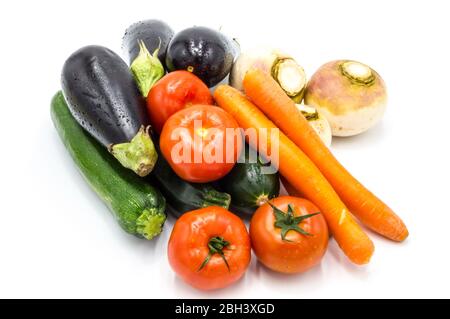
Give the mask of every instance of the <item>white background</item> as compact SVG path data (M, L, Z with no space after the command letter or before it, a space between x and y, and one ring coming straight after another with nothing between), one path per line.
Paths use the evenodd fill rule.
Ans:
M238 298L419 297L450 297L450 249L449 245L450 211L449 129L450 59L449 38L450 22L448 1L242 1L83 1L2 1L0 5L0 109L0 186L0 297L118 297L151 298L160 297L187 298L234 297ZM161 236L152 242L137 239L123 232L102 203L83 181L62 145L50 121L49 106L51 98L58 89L62 64L73 51L87 44L102 44L120 53L121 37L126 27L135 21L148 18L161 18L178 30L195 24L218 28L239 40L243 49L261 44L278 47L294 55L310 76L321 64L333 59L350 58L369 64L383 76L389 88L390 100L383 122L368 132L355 138L334 139L332 148L338 159L370 189L382 198L405 220L411 235L403 244L392 243L370 232L377 249L369 266L361 267L351 265L333 242L321 265L303 275L293 276L278 275L263 268L254 258L244 279L230 288L211 293L199 292L179 281L168 265L166 247L174 219L169 219Z

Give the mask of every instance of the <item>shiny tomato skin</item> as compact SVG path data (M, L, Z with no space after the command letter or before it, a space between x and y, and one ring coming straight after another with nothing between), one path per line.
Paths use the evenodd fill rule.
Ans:
M216 106L204 105L195 105L188 108L182 109L170 117L166 122L160 136L160 146L161 152L164 157L178 176L187 181L197 183L204 183L214 181L219 179L226 175L233 167L238 158L243 146L242 134L235 119L224 110ZM227 137L227 129L232 129L237 134ZM216 159L207 155L210 154L219 154ZM184 153L188 154L186 160L181 160ZM172 150L177 158L173 157ZM184 150L186 146L186 152Z
M223 208L211 206L186 213L181 216L174 225L168 244L168 259L172 268L185 282L198 289L207 290L220 289L232 284L241 278L248 267L251 257L251 250L250 239L245 225L240 218ZM226 259L230 268L228 269L223 259L218 254L214 254L204 268L199 269L209 252L208 245L209 239L216 236L222 237L231 244L223 250Z
M214 104L212 96L207 86L197 76L187 71L182 70L169 73L162 78L153 86L148 95L147 100L147 108L151 123L157 133L160 133L165 122L171 115L184 108L196 104L206 104L210 105Z
M322 214L317 215L303 220L298 226L313 236L304 235L292 230L289 231L286 236L287 241L282 240L281 235L281 229L274 226L275 219L272 207L267 203L257 209L251 220L250 227L250 235L254 252L260 262L270 269L277 272L289 274L302 273L319 264L327 249L329 236L326 222ZM320 211L313 203L305 199L289 196L281 196L270 201L271 204L286 212L289 204L293 206L295 216L312 214Z

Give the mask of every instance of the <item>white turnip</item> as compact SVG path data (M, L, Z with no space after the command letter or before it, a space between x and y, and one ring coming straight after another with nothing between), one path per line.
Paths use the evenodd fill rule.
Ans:
M347 60L336 60L328 63L320 67L312 77L307 86L305 94L305 104L316 107L320 113L326 117L331 127L333 136L350 136L359 134L374 126L382 117L386 108L387 96L385 84L383 80L377 72L368 66L359 62Z

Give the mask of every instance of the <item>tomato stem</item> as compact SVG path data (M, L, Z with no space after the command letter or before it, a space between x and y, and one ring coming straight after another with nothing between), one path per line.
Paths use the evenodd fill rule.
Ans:
M295 217L294 214L294 210L291 204L288 204L288 211L284 212L275 206L273 204L269 203L273 210L275 218L274 226L277 228L281 228L281 236L282 240L290 242L290 240L286 239L286 234L291 230L295 231L301 234L308 236L313 236L298 226L299 224L306 219L307 219L319 214L319 212Z
M223 249L229 246L231 244L222 237L217 236L211 238L208 243L209 252L207 256L199 268L198 271L202 270L206 265L214 254L216 254L216 253L220 255L224 261L228 269L230 272L230 268L225 256L223 252Z

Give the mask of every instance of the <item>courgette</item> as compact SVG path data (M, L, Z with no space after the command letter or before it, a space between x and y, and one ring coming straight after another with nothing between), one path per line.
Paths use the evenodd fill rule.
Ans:
M70 112L61 91L54 96L51 105L51 116L55 127L61 139L81 173L90 186L105 203L111 211L122 228L128 233L150 240L161 232L166 218L165 211L165 199L157 189L131 171L123 167L102 145L97 142L79 125Z
M241 157L230 172L223 178L219 182L222 189L231 195L232 200L231 205L233 211L245 214L253 214L256 209L271 199L279 195L280 187L279 172L273 172L269 173L262 171L265 165L261 160L254 150L246 144L245 151L241 153Z
M190 183L180 178L172 169L167 161L160 155L154 169L148 177L149 178L154 181L165 197L167 201L167 205L170 212L177 217L181 216L184 213L193 210L209 206L219 206L228 209L231 201L230 195L226 193L218 191L209 183ZM159 151L157 144L155 148Z

